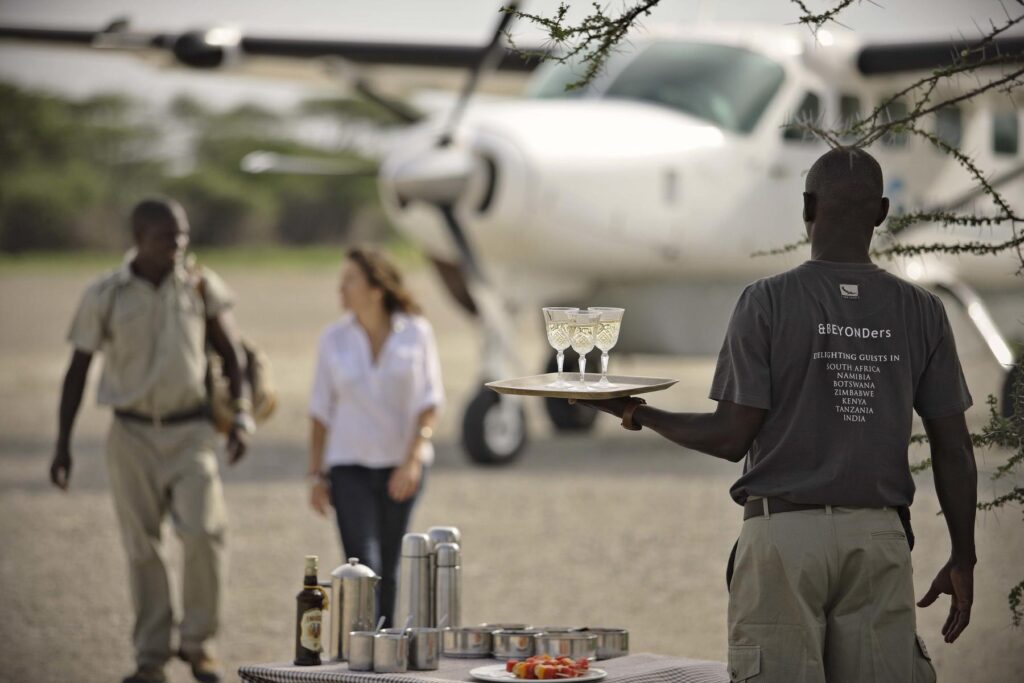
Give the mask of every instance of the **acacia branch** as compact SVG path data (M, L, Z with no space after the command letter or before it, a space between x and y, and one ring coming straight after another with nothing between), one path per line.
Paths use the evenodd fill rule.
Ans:
M578 57L585 65L584 74L580 79L566 86L566 90L574 90L585 86L591 82L603 68L608 58L633 26L643 17L649 15L651 11L662 0L643 0L627 7L617 16L608 15L599 2L592 3L594 13L584 17L577 26L566 26L565 19L570 6L565 2L560 4L552 17L546 17L522 11L512 7L503 7L501 11L512 15L518 19L525 19L538 25L546 32L552 47L563 52L561 56L550 57L562 63L568 62ZM537 56L518 49L510 35L506 34L511 47L525 56Z

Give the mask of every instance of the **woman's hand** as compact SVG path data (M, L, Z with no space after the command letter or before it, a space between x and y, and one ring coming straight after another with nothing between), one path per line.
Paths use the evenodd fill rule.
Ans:
M327 482L323 479L319 478L311 485L310 498L310 504L314 511L323 516L327 516L332 504L330 498Z
M417 492L422 476L422 463L416 458L410 458L394 469L388 483L388 495L396 502L403 502L411 498Z

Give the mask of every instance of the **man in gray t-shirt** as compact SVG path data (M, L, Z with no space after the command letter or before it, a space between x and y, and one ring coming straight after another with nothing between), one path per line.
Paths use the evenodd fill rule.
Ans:
M972 405L944 308L937 297L876 267L868 257L872 230L886 218L889 201L882 196L882 170L864 150L834 149L819 158L807 174L803 216L812 246L812 260L794 269L749 285L740 296L723 344L709 396L719 403L715 414L682 414L657 410L638 398L583 402L620 417L626 429L649 428L686 447L737 462L744 459L744 471L730 492L744 508L744 525L737 544L729 607L729 669L733 681L886 681L935 680L924 644L916 635L909 543L904 526L915 489L907 461L913 410L922 417L930 441L936 487L952 540L951 556L918 606L929 606L943 592L953 597L942 635L952 643L968 624L973 597L974 533L977 475L964 411Z

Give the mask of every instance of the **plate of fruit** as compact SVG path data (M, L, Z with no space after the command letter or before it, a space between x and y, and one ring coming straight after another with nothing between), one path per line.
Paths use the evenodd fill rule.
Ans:
M539 655L522 660L510 659L505 663L479 667L469 671L472 678L490 683L506 683L510 681L529 680L573 679L574 682L594 681L606 677L607 673L603 670L590 667L587 658L575 659L567 657L554 657L547 655Z

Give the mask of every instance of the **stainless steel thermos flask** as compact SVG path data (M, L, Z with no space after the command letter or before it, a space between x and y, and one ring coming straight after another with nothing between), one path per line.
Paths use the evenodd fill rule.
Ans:
M427 627L431 625L431 571L430 541L427 534L409 533L403 537L399 572L398 593L393 621L396 626Z
M452 543L461 544L461 533L457 527L449 526L435 526L428 529L427 534L430 540L431 564L430 586L432 591L430 600L431 614L431 624L438 627L445 614L436 612L437 564L437 547L442 543ZM446 622L445 626L452 625Z
M438 619L443 619L447 616L446 627L458 627L462 625L461 618L461 575L460 546L455 543L440 543L436 549L436 558L435 613Z

